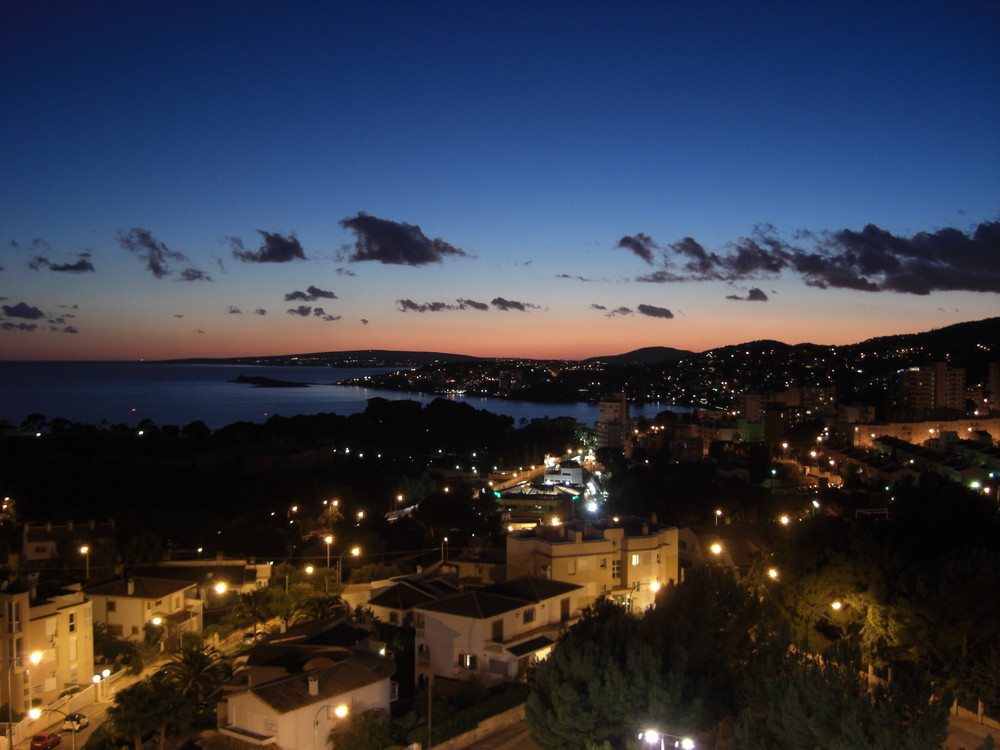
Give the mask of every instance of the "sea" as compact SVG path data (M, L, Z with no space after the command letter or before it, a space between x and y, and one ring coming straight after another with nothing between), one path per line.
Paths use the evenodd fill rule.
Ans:
M134 426L147 418L159 426L172 425L183 426L199 420L214 430L239 421L262 423L275 414L285 417L326 413L348 415L365 411L368 399L379 397L391 400L407 399L426 404L441 396L334 384L338 381L383 373L397 368L335 368L312 366L266 366L133 362L48 362L0 361L0 419L17 426L34 414L88 424L128 424ZM518 425L522 419L568 417L592 427L597 423L598 407L592 403L545 403L454 395L446 397L495 414L509 415ZM230 382L240 376L309 383L309 387L256 387L250 384ZM654 416L663 411L689 411L683 407L656 403L631 406L632 416Z

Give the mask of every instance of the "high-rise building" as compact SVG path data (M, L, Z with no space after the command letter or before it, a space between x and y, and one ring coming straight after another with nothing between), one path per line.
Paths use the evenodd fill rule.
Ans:
M960 368L950 368L946 363L938 362L930 366L910 368L902 373L901 379L902 399L903 405L911 409L924 410L946 409L960 411L964 410L966 397L965 388L965 370Z
M599 403L599 410L597 428L598 447L619 450L625 449L630 422L628 403L624 393L617 393L603 399Z

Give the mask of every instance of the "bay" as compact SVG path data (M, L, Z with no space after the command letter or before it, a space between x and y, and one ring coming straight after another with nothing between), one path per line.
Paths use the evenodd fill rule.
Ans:
M262 423L272 415L291 416L324 413L347 415L365 411L368 398L407 399L427 404L440 396L333 384L337 381L382 373L395 368L336 368L305 366L259 366L216 364L177 364L133 362L15 362L0 362L0 419L18 426L31 414L89 424L136 424L148 418L158 425L184 425L201 420L212 430L240 421ZM592 427L597 422L598 406L591 403L546 403L463 396L448 396L453 401L464 402L476 408L513 417L517 425L523 419L566 416ZM231 381L240 376L309 383L307 388L264 388ZM682 407L662 404L632 405L632 415L652 416L665 410L688 411Z

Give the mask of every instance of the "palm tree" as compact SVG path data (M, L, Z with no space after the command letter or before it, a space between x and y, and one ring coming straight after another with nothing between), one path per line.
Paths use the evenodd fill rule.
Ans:
M216 694L221 687L232 675L232 667L227 657L215 647L204 647L194 646L180 649L168 663L164 665L164 679L177 685L182 693L190 702L197 709Z
M108 708L107 715L119 735L133 741L136 750L142 750L142 739L144 735L156 731L161 733L161 748L169 725L184 726L190 723L193 713L191 705L176 686L157 684L153 679L146 679L118 692L115 697L114 704Z
M240 592L237 605L241 611L250 617L252 626L255 631L257 623L265 623L272 615L273 609L272 594L267 588L258 588L248 592Z

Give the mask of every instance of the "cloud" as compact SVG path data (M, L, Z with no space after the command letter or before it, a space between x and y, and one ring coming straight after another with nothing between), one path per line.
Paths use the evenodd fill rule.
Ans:
M38 328L37 324L19 323L12 323L7 321L0 323L0 329L7 331L13 331L15 330L29 332L36 330Z
M301 305L296 308L288 309L286 313L303 317L316 317L328 322L339 320L342 316L335 316L327 314L323 308L317 307L314 308L306 305Z
M37 256L30 261L28 265L33 270L38 270L43 267L47 267L54 272L82 273L87 272L94 272L95 268L89 259L91 253L87 252L78 254L78 259L75 263L57 264L52 263L46 256Z
M368 325L369 323L370 322L366 319L363 318L359 321L364 325Z
M379 218L360 212L356 216L343 219L339 222L343 227L352 231L356 238L352 252L346 259L351 262L375 261L385 264L417 266L443 262L444 257L450 255L467 256L467 252L453 246L439 238L431 239L424 235L419 226Z
M338 275L350 276L354 276L356 275L354 271L341 267L335 269Z
M525 312L531 309L539 309L539 306L534 304L510 300L500 297L496 297L491 301L491 305L497 309L503 311L515 310Z
M172 263L189 263L187 257L181 252L171 250L163 243L155 239L149 230L140 228L134 228L126 232L120 229L117 234L118 241L121 246L141 259L145 264L148 271L157 279L168 277L175 272L170 268ZM193 267L186 267L177 274L177 280L184 281L212 280L210 276L203 271Z
M630 307L621 306L617 308L606 313L606 317L625 316L632 315L633 311Z
M287 235L259 230L255 230L262 236L262 243L256 251L247 250L240 237L228 237L224 239L229 242L233 256L241 261L251 263L283 263L295 260L306 260L303 248L294 233Z
M206 332L202 329L197 329L196 332L196 334L200 335L204 335Z
M726 299L744 301L756 301L765 302L769 300L768 295L761 289L755 287L750 289L745 297L737 295L738 294L727 295Z
M607 307L603 305L592 303L590 308L602 311L606 311Z
M258 308L254 310L254 314L261 316L266 316L267 314L267 310L263 308Z
M572 275L564 273L556 274L556 278L575 279L584 282L590 282L594 280L580 275Z
M232 314L242 314L242 310L239 307L230 305L227 309L227 313Z
M174 314L173 317L178 318L182 318L185 316L182 314Z
M298 290L285 294L285 301L294 301L298 300L305 301L314 301L318 299L337 299L337 295L331 291L326 291L314 286L309 286L305 292Z
M849 229L819 232L804 231L797 234L795 244L783 238L773 226L764 224L755 228L753 236L728 244L717 252L709 251L690 236L661 248L643 234L643 248L663 250L663 268L638 277L637 281L660 283L692 281L735 281L771 278L783 273L796 274L806 285L818 288L843 288L863 291L926 295L936 291L964 291L1000 293L1000 226L1000 221L981 223L969 233L953 228L918 233L912 236L896 235L871 223L859 231ZM758 292L753 301L763 301L763 292Z
M36 307L30 306L23 301L13 306L7 305L0 306L0 308L5 316L15 318L21 318L31 320L36 320L46 317L46 314Z
M453 311L471 309L482 311L488 310L490 306L485 303L467 299L457 299L454 304L445 302L438 301L422 303L417 303L410 299L396 299L399 311L404 312L436 312Z
M398 299L396 302L401 312L416 312L420 313L448 311L462 309L458 306L443 302L437 302L417 303L410 299Z
M669 319L674 317L673 313L668 309L661 307L643 304L637 306L637 311L641 314L651 317Z
M649 264L653 264L654 261L653 250L658 248L649 236L642 233L638 233L632 236L626 235L620 239L615 247L629 250Z

